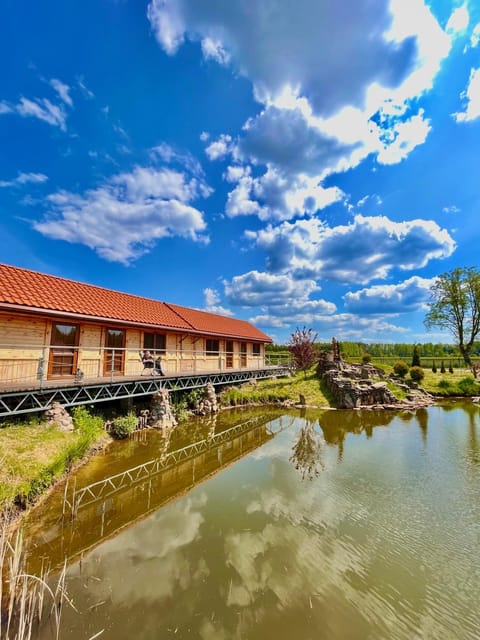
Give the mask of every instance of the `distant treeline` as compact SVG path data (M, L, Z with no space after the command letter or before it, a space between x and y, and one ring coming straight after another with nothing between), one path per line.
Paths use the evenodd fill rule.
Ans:
M391 358L395 358L407 360L412 358L414 348L416 345L420 357L429 358L443 358L447 360L450 358L460 358L460 354L458 349L455 345L440 343L419 343L415 344L399 343L367 343L343 341L339 342L340 352L345 359L361 359L366 352L374 359ZM288 351L288 345L283 345L271 344L266 347L267 352L283 352ZM316 348L320 351L331 349L331 342L326 343L315 343ZM473 356L480 355L480 342L475 342L472 352Z

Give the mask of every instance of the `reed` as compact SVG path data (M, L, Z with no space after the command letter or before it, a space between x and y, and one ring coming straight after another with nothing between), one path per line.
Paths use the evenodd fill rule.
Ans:
M64 602L70 603L65 589L66 563L54 582L50 580L48 568L44 567L38 576L26 572L26 555L24 551L23 538L21 529L13 530L11 518L6 514L0 523L0 639L5 640L31 640L41 624L51 620L54 637L58 640L60 631L60 623Z

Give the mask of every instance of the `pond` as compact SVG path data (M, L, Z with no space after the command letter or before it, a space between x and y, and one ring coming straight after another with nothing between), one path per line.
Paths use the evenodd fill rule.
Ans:
M309 410L226 412L213 419L191 420L165 437L156 432L144 432L96 457L30 515L26 536L34 564L46 557L54 566L68 556L67 589L75 608L64 607L60 638L87 640L95 636L104 639L289 640L476 639L480 637L479 603L480 599L480 409L472 403L458 403L407 412ZM43 640L52 637L48 624L38 635ZM101 483L104 476L114 476L110 483Z

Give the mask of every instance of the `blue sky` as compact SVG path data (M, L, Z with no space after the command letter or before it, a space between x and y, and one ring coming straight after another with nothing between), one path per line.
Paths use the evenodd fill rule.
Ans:
M424 330L425 307L434 277L457 266L478 266L480 190L480 6L477 1L365 0L228 0L97 0L27 3L5 0L0 5L2 73L0 87L0 261L114 289L250 320L282 344L298 326L313 327L320 339L359 340L366 342L432 342L448 340L448 336Z

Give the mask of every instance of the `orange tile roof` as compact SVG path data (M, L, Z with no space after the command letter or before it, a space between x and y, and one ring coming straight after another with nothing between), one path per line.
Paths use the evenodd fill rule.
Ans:
M17 308L25 308L37 311L83 316L104 320L115 320L121 322L175 330L192 333L248 339L263 342L271 342L270 338L248 322L141 297L8 265L0 264L0 307Z
M271 338L246 321L199 310L172 304L168 304L169 307L185 320L199 332L203 334L208 333L226 337L232 337L259 340L263 342L272 342Z

